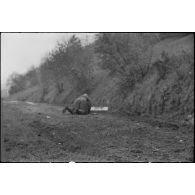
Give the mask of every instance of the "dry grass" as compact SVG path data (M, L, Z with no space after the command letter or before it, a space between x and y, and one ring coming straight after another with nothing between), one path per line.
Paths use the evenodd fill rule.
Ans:
M108 114L89 115L85 116L61 115L61 107L52 106L45 104L41 104L31 105L20 102L16 104L7 104L3 103L2 108L2 160L10 162L65 162L69 161L86 162L193 162L193 150L194 146L193 141L193 126L187 127L174 124L168 124L163 120L159 122L154 120L144 121L136 120L132 121L131 118ZM50 118L45 117L49 114Z

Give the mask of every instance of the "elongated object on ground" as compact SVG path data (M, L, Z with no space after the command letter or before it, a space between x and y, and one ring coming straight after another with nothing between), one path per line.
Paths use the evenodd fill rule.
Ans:
M108 107L91 107L91 111L108 111Z
M25 102L28 104L35 105L35 103L31 102L27 102L29 101Z

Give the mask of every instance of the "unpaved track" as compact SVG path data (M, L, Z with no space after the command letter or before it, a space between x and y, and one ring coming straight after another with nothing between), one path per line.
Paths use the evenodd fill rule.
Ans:
M104 113L92 114L84 116L72 115L68 114L62 115L61 113L62 107L45 104L34 104L22 102L8 102L4 101L1 106L1 140L2 148L1 153L3 162L67 162L71 161L82 162L192 162L194 145L193 140L194 134L192 126L190 127L164 125L158 125L158 122L153 125L145 122L137 121L133 121L129 118Z

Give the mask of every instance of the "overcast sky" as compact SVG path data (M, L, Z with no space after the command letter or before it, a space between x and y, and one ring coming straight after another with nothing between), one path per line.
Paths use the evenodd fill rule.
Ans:
M11 73L15 72L20 73L25 73L33 64L35 67L39 66L41 60L49 51L55 47L56 42L65 39L67 39L74 34L78 37L85 41L87 37L88 38L90 42L94 37L94 33L3 33L1 36L1 84L3 88L5 84L7 79Z

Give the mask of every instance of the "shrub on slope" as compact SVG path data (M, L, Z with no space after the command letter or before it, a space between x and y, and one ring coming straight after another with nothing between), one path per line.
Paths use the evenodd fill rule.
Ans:
M183 52L183 54L176 56L168 57L163 61L160 60L153 64L153 68L151 69L151 73L141 84L137 84L135 88L131 94L130 92L123 106L122 105L122 110L130 114L136 113L137 114L150 114L155 115L167 113L186 114L192 114L194 111L194 54L190 53Z

